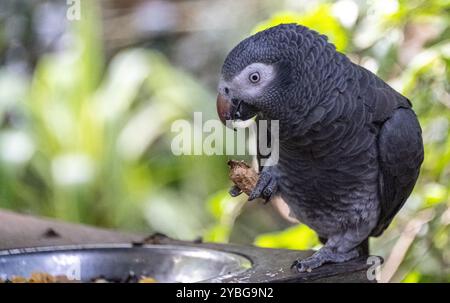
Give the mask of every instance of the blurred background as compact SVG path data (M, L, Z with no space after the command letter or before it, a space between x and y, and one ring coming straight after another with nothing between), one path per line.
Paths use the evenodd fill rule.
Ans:
M372 253L383 256L386 262L383 280L388 281L421 282L450 281L450 84L450 0L347 0L331 1L201 0L179 1L139 0L68 1L60 0L1 0L0 5L0 208L87 224L148 234L158 231L174 238L190 240L201 237L206 241L227 242L296 249L319 248L315 233L303 225L290 225L279 216L270 204L245 203L245 197L232 198L226 193L231 183L228 179L227 156L174 156L170 149L172 137L171 123L178 119L193 120L193 111L202 111L204 120L215 117L215 91L222 62L233 46L251 33L280 23L295 22L308 26L324 34L353 61L369 69L412 100L423 128L426 155L420 178L414 192L391 226L381 238L372 240ZM79 15L69 10L80 4Z

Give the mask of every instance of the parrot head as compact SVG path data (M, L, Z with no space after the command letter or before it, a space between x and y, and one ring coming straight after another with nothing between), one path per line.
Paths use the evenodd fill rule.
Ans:
M292 71L295 64L298 49L295 43L304 27L293 24L283 24L258 33L240 42L228 55L224 62L218 87L217 109L220 120L224 123L228 120L246 120L258 115L272 119L283 119L283 110L289 110L282 102L288 100L288 94L292 93L293 75Z

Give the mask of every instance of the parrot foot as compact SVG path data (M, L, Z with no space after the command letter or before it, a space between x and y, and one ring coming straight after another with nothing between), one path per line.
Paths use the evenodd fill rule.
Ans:
M260 197L262 198L267 202L269 201L272 196L276 191L277 187L277 183L276 179L270 172L266 171L262 171L255 187L252 191L249 196L248 201L251 201L255 199Z
M359 256L358 250L354 249L350 251L345 253L339 252L334 252L324 247L315 253L311 256L305 259L297 260L292 264L291 269L294 268L299 272L310 272L314 269L319 267L326 263L341 263L355 258Z

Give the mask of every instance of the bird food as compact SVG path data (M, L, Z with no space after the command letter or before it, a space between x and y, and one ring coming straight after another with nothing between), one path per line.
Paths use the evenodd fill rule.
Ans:
M243 161L229 160L228 165L230 168L229 177L232 182L240 189L249 196L255 186L259 178L258 173L246 163Z
M51 275L47 273L39 272L35 272L28 278L21 276L14 276L9 279L4 280L0 279L0 283L80 283L83 281L70 279L65 275ZM118 281L119 280L108 279L101 277L96 278L91 281L93 283L157 283L157 280L151 277L143 276L137 276L131 272L126 279Z

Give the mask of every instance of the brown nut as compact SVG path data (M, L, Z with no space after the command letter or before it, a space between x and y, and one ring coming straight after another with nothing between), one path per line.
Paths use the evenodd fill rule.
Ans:
M228 164L230 168L229 177L231 181L245 193L249 195L255 186L259 178L258 173L247 164L243 161L229 160Z

